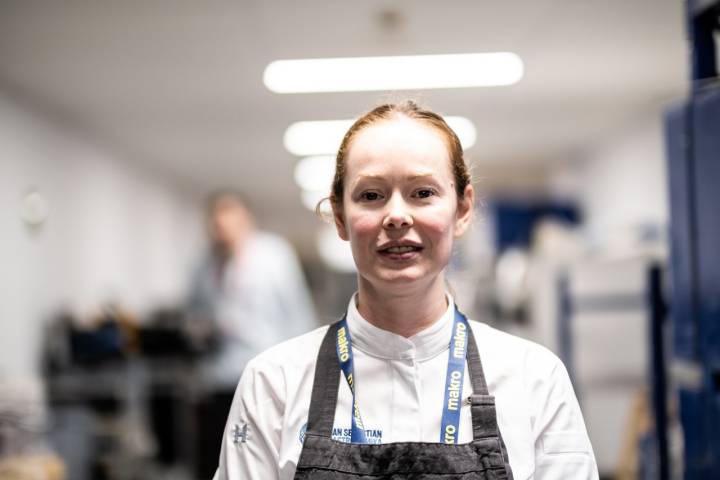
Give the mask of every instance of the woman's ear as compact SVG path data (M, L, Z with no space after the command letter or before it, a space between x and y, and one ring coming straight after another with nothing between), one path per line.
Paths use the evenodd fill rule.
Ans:
M462 236L467 230L473 217L475 197L474 194L474 189L472 185L468 184L465 189L463 198L458 200L455 223L454 235L456 238Z
M339 237L343 240L348 241L349 239L342 207L341 205L337 205L333 201L332 206L333 217L337 232Z

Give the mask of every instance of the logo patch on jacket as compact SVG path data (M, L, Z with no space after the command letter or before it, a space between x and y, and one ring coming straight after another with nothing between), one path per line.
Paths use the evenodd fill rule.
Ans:
M332 439L338 441L346 443L351 443L351 428L340 428L334 427L332 430ZM381 444L383 432L379 429L365 429L364 431L368 444Z
M246 422L242 422L242 423L234 425L230 432L230 437L237 448L242 444L247 443L249 436L249 431L248 426Z
M331 436L333 440L334 440L346 443L350 443L351 435L351 428L333 428ZM369 444L382 444L382 430L376 429L366 429L364 432ZM300 443L304 443L306 431L307 431L307 422L299 430L298 438Z

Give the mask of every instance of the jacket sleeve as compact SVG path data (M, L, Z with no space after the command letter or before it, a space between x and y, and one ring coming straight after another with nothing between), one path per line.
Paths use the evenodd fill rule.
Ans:
M278 463L284 407L284 386L281 371L273 372L270 368L259 363L257 358L249 362L240 380L230 411L221 444L221 451L218 468L214 480L271 480L279 478Z
M553 355L552 359L549 375L540 383L536 387L533 398L538 400L534 404L534 412L533 432L535 440L535 480L552 480L562 478L570 478L578 480L598 480L598 471L591 444L589 440L580 408L567 372L562 362Z

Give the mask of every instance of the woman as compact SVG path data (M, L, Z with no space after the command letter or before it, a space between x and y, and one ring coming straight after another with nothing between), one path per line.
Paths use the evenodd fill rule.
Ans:
M358 274L358 289L341 321L273 347L251 361L242 376L228 420L216 479L348 479L352 478L497 479L597 479L597 468L578 405L564 366L552 353L537 345L464 318L446 291L444 271L450 258L454 239L464 234L473 216L474 192L458 138L441 117L410 102L380 106L358 119L346 134L339 150L330 199L339 236L350 243Z

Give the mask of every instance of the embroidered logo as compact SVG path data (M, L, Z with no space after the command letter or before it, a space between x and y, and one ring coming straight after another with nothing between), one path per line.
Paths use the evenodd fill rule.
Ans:
M246 443L249 437L248 424L243 422L242 424L235 424L230 433L230 436L234 444L239 447L242 442L242 444Z
M340 442L349 443L351 442L351 428L345 428L333 427L331 434L332 439ZM364 432L368 444L382 444L383 429L365 429Z
M331 434L332 439L346 443L350 443L351 435L351 428L340 428L334 427ZM364 431L368 444L381 444L382 442L383 431L379 429L365 429ZM301 445L304 443L307 430L307 422L300 429L298 433L298 439Z

